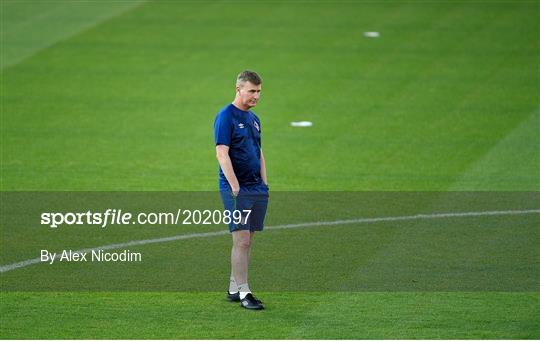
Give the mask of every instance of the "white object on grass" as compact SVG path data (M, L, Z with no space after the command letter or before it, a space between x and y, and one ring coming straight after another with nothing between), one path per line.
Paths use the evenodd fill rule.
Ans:
M290 122L290 125L293 127L309 127L313 125L313 123L309 121L301 121L297 122Z
M364 35L365 37L376 38L380 36L380 33L378 32L364 32Z

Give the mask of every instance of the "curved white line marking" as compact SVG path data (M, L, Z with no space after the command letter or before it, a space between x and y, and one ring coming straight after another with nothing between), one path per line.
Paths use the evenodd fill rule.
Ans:
M421 214L406 216L385 217L363 218L345 220L313 222L279 225L267 227L266 229L286 229L306 227L331 226L337 225L352 224L374 223L379 222L414 220L465 217L490 216L513 215L519 215L540 213L540 209L533 209L531 210L517 210L495 211L473 212L440 213L428 214ZM106 250L117 249L137 245L143 245L166 242L189 239L212 237L230 234L228 230L213 232L184 234L168 237L131 241L123 243L111 244L92 248L88 248L75 251L73 253L86 253L98 250ZM40 257L19 262L0 266L0 273L6 272L31 265L41 263Z

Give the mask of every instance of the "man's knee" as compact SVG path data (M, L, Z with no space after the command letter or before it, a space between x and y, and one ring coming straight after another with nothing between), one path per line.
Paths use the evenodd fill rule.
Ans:
M250 248L251 244L251 236L249 231L236 231L234 232L233 233L233 242L235 247L246 249Z
M251 246L251 241L249 237L247 238L242 238L235 240L234 245L237 247L245 249L249 249Z

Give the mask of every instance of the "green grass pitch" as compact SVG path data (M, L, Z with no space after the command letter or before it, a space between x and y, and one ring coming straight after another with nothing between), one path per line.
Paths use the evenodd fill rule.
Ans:
M536 192L540 191L539 1L351 1L321 2L161 1L101 2L1 0L1 191L216 191L217 171L213 142L213 120L218 110L232 100L234 75L245 68L257 70L264 79L262 100L255 110L261 119L271 191L338 191L429 192L461 191ZM118 270L132 284L156 268L168 290L155 290L140 283L142 290L122 290L122 281L114 281L115 266L105 266L86 273L76 266L50 268L38 264L0 274L0 338L39 338L340 339L415 338L540 339L538 215L455 218L417 222L389 222L267 231L258 236L253 254L252 287L268 307L264 312L248 312L226 302L228 235L139 246L151 258L141 268ZM23 231L11 234L3 223L0 266L36 257L32 252L44 241L39 235ZM176 234L169 230L108 230L109 235L63 236L76 248ZM111 289L26 291L32 283L58 284L54 281L76 277L110 279ZM383 205L373 205L374 216L399 215ZM270 225L298 222L278 215L269 216ZM292 128L289 121L312 120L312 128ZM336 211L336 220L368 215ZM510 209L539 209L539 202L530 202ZM424 204L407 212L425 212L431 206ZM378 39L363 36L366 31L380 31ZM57 249L62 239L45 240ZM221 230L193 227L188 232ZM441 272L455 277L441 279Z

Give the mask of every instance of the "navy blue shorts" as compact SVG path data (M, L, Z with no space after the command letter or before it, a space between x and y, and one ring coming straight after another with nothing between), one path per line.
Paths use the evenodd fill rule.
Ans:
M251 210L247 220L245 223L236 224L232 220L229 226L230 233L239 230L262 231L264 226L264 221L267 209L269 196L268 187L262 183L261 185L249 186L241 186L239 193L235 198L230 190L220 190L221 196L225 209L232 212L236 210L242 212L245 210ZM242 216L243 217L247 216L243 212Z

